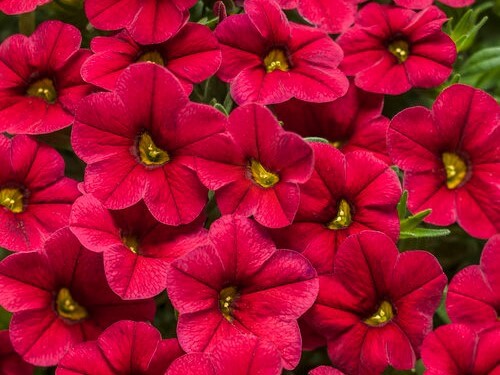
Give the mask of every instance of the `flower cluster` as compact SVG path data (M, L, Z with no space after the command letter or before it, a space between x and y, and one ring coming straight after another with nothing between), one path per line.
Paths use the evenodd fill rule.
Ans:
M455 83L454 64L461 64L457 39L441 28L450 15L429 0L395 0L394 4L348 0L250 0L228 1L190 0L0 0L0 12L19 15L20 24L62 12L85 17L85 26L45 19L30 33L9 35L0 46L0 375L29 375L37 367L49 367L58 375L84 374L203 375L278 375L288 373L319 375L368 375L426 367L426 374L499 374L500 361L500 106L490 93L468 84ZM470 243L472 256L451 264L442 252L443 241L434 239L452 233L450 243ZM424 92L426 107L406 103L392 111L383 98L407 93ZM471 0L445 0L450 8L471 5Z

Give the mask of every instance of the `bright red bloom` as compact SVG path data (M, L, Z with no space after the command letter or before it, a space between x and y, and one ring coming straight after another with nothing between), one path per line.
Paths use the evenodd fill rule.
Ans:
M221 341L243 333L252 334L274 344L279 351L286 369L292 369L298 364L301 354L301 340L297 320L312 304L316 297L318 285L316 273L308 261L297 252L285 250L277 250L272 242L255 223L248 219L236 216L225 216L213 223L209 230L209 245L199 247L173 262L168 277L168 293L173 305L179 312L177 332L181 347L187 352L211 351L215 345Z
M187 354L175 360L169 368L165 375L246 375L250 374L269 375L278 375L282 373L281 357L274 346L268 342L261 340L254 336L240 334L229 339L219 342L208 355L203 353L195 353Z
M493 98L485 92L466 85L457 84L446 89L438 96L431 110L421 107L407 108L393 118L388 131L388 151L394 162L405 172L404 187L409 191L408 206L413 213L432 208L432 213L424 219L427 223L446 226L456 222L470 235L480 238L487 238L500 231L500 141L500 107Z
M70 228L84 246L90 250L97 252L103 252L105 274L111 289L123 299L137 299L153 297L166 289L166 282L168 265L175 259L202 244L206 236L201 221L189 226L173 227L161 224L153 218L143 202L129 208L117 211L109 211L96 199L89 194L78 199L73 205L70 218Z
M162 339L159 331L149 324L143 322L121 321L108 327L99 337L96 341L89 341L72 347L61 360L56 371L56 375L84 375L88 374L111 375L119 374L124 375L130 374L141 375L163 375L172 361L183 354L176 339Z
M109 37L95 37L91 43L91 48L95 54L88 58L82 67L82 77L88 82L108 90L113 90L119 75L130 65L137 62L149 61L165 67L179 79L188 95L192 90L193 84L201 82L214 74L219 68L221 61L221 52L215 37L208 27L195 23L188 23L167 41L157 45L142 45L135 42L126 31L122 32L115 36Z
M18 135L10 139L0 133L0 246L14 252L27 251L37 251L42 249L44 241L54 232L68 224L71 205L78 196L77 182L69 178L64 177L64 160L55 150L44 144L39 143L25 135Z
M320 276L320 289L317 301L306 315L306 320L326 335L328 342L328 353L333 364L341 370L349 374L381 374L388 365L400 370L413 368L423 339L432 329L432 317L440 301L447 280L436 258L426 251L407 251L400 253L392 240L382 233L371 231L351 236L341 245L336 256L333 274Z
M425 375L440 375L444 374L463 375L496 375L500 374L500 354L498 349L500 346L500 326L498 325L487 330L476 332L468 326L460 324L450 324L440 327L430 334L425 338L422 348L422 359L426 368Z
M326 366L320 366L314 369L309 372L309 375L344 375L344 373L332 367Z
M33 375L34 367L30 364L23 361L19 354L15 352L13 348L9 337L9 333L6 329L0 332L0 370L3 375Z
M92 25L97 28L104 30L115 30L126 28L135 40L142 44L162 43L174 34L188 21L189 15L189 8L195 4L197 0L86 0L84 4L87 17Z
M382 111L384 99L382 95L364 92L352 83L346 95L332 102L324 103L310 103L293 99L284 103L272 106L279 120L283 122L283 127L287 130L295 132L304 137L320 137L328 140L331 144L340 149L343 153L359 150L371 152L378 158L390 165L390 161L386 149L386 134L389 123L389 119L382 115Z
M413 9L423 9L428 7L433 4L434 0L394 0L397 5L408 8ZM450 7L459 8L471 5L476 1L472 0L437 0L441 3L446 5Z
M399 235L399 220L397 212L397 204L401 196L401 188L397 175L388 165L366 152L359 151L343 154L332 146L322 143L312 143L315 156L315 169L311 178L301 186L300 205L292 226L272 231L273 237L279 247L288 248L300 251L310 260L319 274L329 273L333 271L335 253L339 246L349 235L366 230L377 230L385 233L395 242Z
M111 291L106 280L102 263L102 256L83 248L67 227L57 232L47 241L43 252L13 254L0 262L0 305L14 314L10 326L10 337L14 348L27 362L41 366L55 366L72 345L97 338L101 331L113 323L122 319L143 320L152 320L155 312L154 300L124 301Z
M456 58L456 48L454 43L448 35L441 31L441 26L446 20L446 14L436 7L432 6L418 13L407 9L374 3L370 3L362 8L358 14L356 24L337 39L345 54L341 67L346 74L355 76L355 84L366 91L394 95L404 93L413 87L428 88L437 86L444 82L452 72L452 65Z
M83 100L78 112L72 134L72 143L76 154L88 164L85 173L85 191L91 193L109 209L121 209L129 207L143 199L153 216L162 223L176 225L192 222L201 212L208 199L207 190L201 183L191 166L193 156L210 144L212 135L225 132L226 120L222 113L210 106L190 102L179 81L169 72L155 64L144 63L131 66L125 70L118 80L116 91L109 93L97 93Z
M231 84L231 95L238 104L253 102L264 104L281 103L293 97L302 100L316 102L327 102L344 95L348 87L347 78L337 68L342 58L342 49L324 32L314 28L289 22L284 14L273 0L246 0L245 5L246 14L234 15L227 18L216 28L215 34L221 44L222 64L217 74L222 80Z
M494 235L487 243L482 252L480 265L475 265L467 267L455 275L450 283L447 296L446 308L452 322L457 323L472 324L476 326L482 326L494 324L500 325L500 235Z
M277 120L267 108L253 103L238 108L231 113L227 130L233 141L214 143L204 151L202 156L196 160L196 168L201 181L210 189L215 191L217 204L222 214L235 214L254 217L257 222L268 227L283 227L291 223L298 209L300 194L299 183L304 183L310 178L313 168L313 153L311 147L298 135L284 131Z
M92 91L92 86L85 83L80 76L80 68L86 58L90 55L90 51L80 49L81 35L78 29L74 26L57 21L48 21L41 24L30 37L18 34L9 37L0 46L0 132L6 132L14 134L34 134L49 133L66 127L72 124L74 120L74 113L80 100Z
M21 0L23 1L17 0L0 0L0 12L4 12L6 14L10 15L26 13L30 12L36 9L36 7L46 4L53 0Z

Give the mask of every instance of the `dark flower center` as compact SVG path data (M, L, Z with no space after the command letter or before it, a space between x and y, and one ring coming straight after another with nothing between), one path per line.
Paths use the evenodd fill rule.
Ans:
M144 53L139 57L137 61L140 62L150 62L161 66L165 66L165 63L163 58L161 54L154 50L152 51L148 51Z
M374 314L364 321L367 325L375 327L386 323L390 321L394 316L393 308L390 302L384 300L381 304L378 309Z
M138 254L139 250L139 242L137 237L133 235L129 234L122 234L121 237L123 244L131 251L135 254Z
M409 44L405 40L399 39L392 42L388 45L388 49L390 53L394 55L397 59L399 63L402 63L406 61L409 55Z
M170 157L168 153L156 146L149 133L145 132L139 137L138 148L138 152L141 163L147 166L155 165L160 166L170 161Z
M14 213L19 213L23 212L24 208L23 200L24 196L21 190L16 188L4 188L0 190L0 205L13 212Z
M63 288L59 290L56 300L56 307L58 315L69 320L75 321L79 321L85 319L88 315L86 309L79 304L73 299L69 289Z
M44 100L48 103L54 103L57 98L57 93L55 89L54 84L52 80L48 78L44 78L38 80L34 82L28 87L27 91L27 95L40 98Z
M252 179L260 186L264 188L269 188L277 184L280 180L278 175L268 170L258 161L254 159L251 159L249 168L251 173Z
M464 181L467 175L467 165L465 161L461 157L454 153L446 152L442 154L442 160L445 168L446 174L446 184L449 189L454 189L460 186Z
M341 199L337 210L337 214L327 225L328 229L334 230L343 229L347 227L352 223L352 219L351 208L349 204L345 199Z
M233 286L229 286L221 290L219 294L219 307L225 319L232 323L233 320L233 314L234 304L235 300L239 297L237 288Z
M276 70L288 71L290 67L289 61L284 50L279 48L275 48L268 53L264 59L264 65L268 74Z

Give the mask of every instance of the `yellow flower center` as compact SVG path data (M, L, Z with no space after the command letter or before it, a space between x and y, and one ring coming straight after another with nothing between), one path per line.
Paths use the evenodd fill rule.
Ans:
M19 213L23 212L24 208L23 200L24 196L20 189L14 188L4 188L0 190L0 205L6 208L14 213Z
M137 254L139 250L139 242L136 236L130 235L122 235L121 239L122 239L123 244L127 247L135 254Z
M387 301L383 301L377 311L370 317L364 321L367 325L372 326L378 326L387 322L391 320L394 316L393 309L392 305Z
M330 221L327 225L328 228L334 230L343 229L349 226L352 221L351 208L349 204L345 199L341 199L338 208L337 214L335 218Z
M163 66L165 66L165 64L164 60L162 56L159 52L155 51L148 51L143 54L139 57L137 61L140 62L148 62Z
M219 295L219 306L224 318L230 322L234 321L233 320L232 311L233 313L233 305L234 301L238 298L238 293L236 288L232 286L222 289Z
M442 154L442 160L445 167L446 175L446 182L448 189L454 189L461 185L466 177L467 173L467 166L464 160L454 153L446 152Z
M165 151L157 147L148 132L144 132L140 137L138 144L139 157L142 163L147 166L156 165L162 165L170 161L169 154Z
M252 158L250 165L250 169L253 180L260 186L264 188L269 188L277 184L280 180L278 175L269 171L259 162L253 159Z
M343 146L344 142L340 141L332 141L334 142L329 142L330 145L338 149L339 149Z
M264 59L264 63L267 73L270 73L276 70L287 71L289 70L289 63L285 52L281 49L272 49Z
M409 46L407 42L403 40L397 40L389 44L388 49L390 53L394 55L397 59L399 63L402 63L406 61L409 55Z
M59 290L57 297L56 302L57 313L62 317L74 321L78 321L84 319L88 316L86 309L77 303L72 297L70 292L67 288L63 288Z
M44 100L48 103L54 103L57 97L57 94L52 80L48 78L44 78L39 80L38 80L33 83L28 87L27 91L27 95L30 96L38 97Z

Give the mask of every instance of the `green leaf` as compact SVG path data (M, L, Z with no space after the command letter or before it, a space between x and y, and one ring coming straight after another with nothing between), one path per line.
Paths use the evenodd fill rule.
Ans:
M311 142L324 143L329 144L329 141L326 139L319 137L307 137L303 139L307 140L305 141Z
M229 91L228 92L224 100L223 105L226 110L227 113L230 113L233 107L234 103Z
M406 190L404 191L403 192L400 201L399 201L397 206L398 216L401 222L402 221L403 221L406 216L407 212L407 208L408 191Z
M481 50L475 53L466 61L461 70L462 74L469 74L484 73L489 72L496 69L500 69L500 47L489 47Z
M477 21L480 14L487 9L493 6L493 2L487 2L478 6L474 9L469 9L458 21L454 26L451 18L446 26L446 30L456 45L458 52L462 52L471 47L476 37L478 32L488 19L488 17L483 17L478 23Z
M428 216L431 212L432 211L431 209L427 209L416 214L408 217L405 219L401 220L400 224L401 226L401 231L409 231L415 228L420 224L421 224L424 218ZM399 211L399 206L398 208L398 213Z
M444 324L448 324L452 322L451 321L447 313L445 305L447 295L448 287L446 286L443 293L440 303L440 304L436 311L436 314Z
M401 231L400 235L400 239L405 239L426 238L430 238L443 237L449 235L451 232L447 229L440 229L420 228L416 228L406 231Z
M213 104L214 109L215 108L226 115L227 117L228 115L228 113L225 107L221 104L217 102Z

